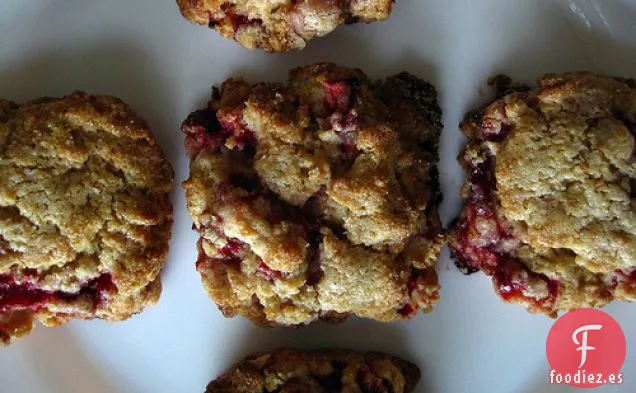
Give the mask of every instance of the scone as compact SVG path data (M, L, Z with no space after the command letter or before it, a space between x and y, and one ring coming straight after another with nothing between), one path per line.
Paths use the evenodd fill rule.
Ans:
M387 19L391 12L394 0L388 0L260 0L177 0L182 15L191 22L208 26L216 30L225 37L233 39L247 48L261 48L269 52L283 52L295 49L302 49L311 38L325 36L341 24L366 23Z
M458 266L468 272L480 270L492 277L495 290L506 301L523 305L528 311L556 317L558 313L582 307L601 307L613 300L636 301L636 215L635 211L636 175L636 81L581 72L561 75L545 75L539 79L537 90L518 89L502 96L482 110L468 116L460 128L469 137L469 143L460 160L469 174L463 189L465 204L451 237L450 247Z
M212 382L207 386L206 393L265 393L269 392L290 393L343 393L348 392L371 393L408 393L413 392L421 376L418 366L399 358L379 353L360 353L344 350L330 350L308 351L285 349L267 353L253 355L236 364L226 373Z
M59 326L73 318L86 319L100 318L111 321L122 320L156 302L161 290L159 275L167 255L172 221L172 208L168 198L174 174L143 120L119 99L77 92L62 98L43 98L20 105L0 99L0 343L8 344L10 339L28 335L36 319L46 326Z
M208 293L228 318L240 314L262 325L298 326L319 319L338 321L351 314L383 321L401 320L413 316L418 309L429 310L437 301L439 287L435 267L444 239L437 212L441 198L436 170L437 148L441 125L435 89L429 84L405 72L373 85L361 71L324 63L291 70L288 84L271 83L251 85L240 79L228 79L219 90L215 88L208 106L191 114L183 124L186 146L191 158L189 179L184 184L189 212L200 235L197 267Z

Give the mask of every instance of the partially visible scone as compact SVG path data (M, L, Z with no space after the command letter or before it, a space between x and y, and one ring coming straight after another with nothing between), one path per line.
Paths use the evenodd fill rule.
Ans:
M161 290L159 275L167 255L173 211L167 195L172 186L173 173L144 121L119 99L76 92L60 99L43 98L20 105L0 99L0 343L8 344L10 339L28 335L36 319L48 326L58 326L74 318L87 319L100 318L112 321L125 319L157 301Z
M302 49L311 38L325 36L340 25L362 22L366 23L387 19L391 12L394 0L214 0L177 0L182 14L189 21L215 29L227 38L233 39L249 49L261 48L269 52L283 52L295 49Z
M546 75L540 78L536 90L523 89L505 94L479 112L469 115L460 128L469 138L468 146L460 159L469 174L462 192L466 202L449 244L459 267L468 271L481 270L492 277L495 289L504 300L521 304L531 312L544 313L555 318L558 313L581 307L600 307L613 300L636 301L636 217L635 206L636 184L636 81L581 72L561 75Z
M289 349L284 349L267 353L253 355L236 364L226 373L212 382L207 386L206 393L266 393L270 392L289 393L407 393L413 392L421 376L420 369L415 365L399 358L379 353L360 353L344 350L331 350L305 351Z
M183 184L195 229L200 233L198 269L208 292L226 316L244 315L262 325L302 325L320 318L336 322L351 314L387 322L412 317L418 309L429 310L437 301L439 287L435 267L444 239L436 209L441 199L437 176L437 148L441 125L435 89L429 84L405 72L373 85L361 71L324 63L292 70L289 83L249 84L240 79L228 79L219 91L216 87L207 108L192 113L182 125L191 159L191 177Z

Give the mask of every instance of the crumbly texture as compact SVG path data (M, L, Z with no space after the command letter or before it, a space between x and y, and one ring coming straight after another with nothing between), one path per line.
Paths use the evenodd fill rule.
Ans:
M421 376L418 366L399 358L379 353L360 353L344 350L330 350L308 351L285 349L267 353L253 355L236 364L226 373L207 386L206 393L265 393L269 392L292 393L335 393L339 392L380 393L406 393L413 392Z
M437 146L442 123L433 86L405 72L373 85L361 71L324 63L291 70L289 84L274 83L250 85L241 79L228 79L214 94L207 108L192 113L182 126L191 160L191 177L183 184L195 229L200 233L198 269L202 276L204 286L226 316L244 315L262 325L301 325L320 319L339 321L350 314L382 321L392 321L412 317L418 309L429 310L437 301L439 287L435 267L444 239L436 209L441 200L437 177Z
M550 74L541 77L535 90L524 89L506 94L479 112L469 115L460 127L470 140L461 160L469 174L462 193L466 203L452 236L451 249L459 266L468 271L481 270L492 276L496 291L504 300L522 304L530 311L543 313L555 317L560 312L582 307L600 307L613 300L636 301L636 213L634 209L636 189L636 81L581 72L561 75Z
M325 36L341 24L349 24L361 22L368 23L389 18L394 0L350 0L346 1L334 0L177 0L182 14L189 21L215 29L225 37L233 39L249 49L261 48L269 52L283 52L295 49L302 49L311 38Z
M10 339L28 335L36 319L48 326L58 326L74 318L86 319L99 318L113 321L125 319L158 299L161 288L159 274L167 255L173 211L167 195L172 186L173 173L144 121L125 104L116 98L76 93L59 99L43 98L20 105L0 99L0 342L8 344Z

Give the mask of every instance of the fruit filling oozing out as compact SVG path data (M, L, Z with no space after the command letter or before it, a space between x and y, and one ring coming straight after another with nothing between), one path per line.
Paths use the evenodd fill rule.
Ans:
M240 104L231 110L218 111L211 108L195 111L185 121L182 128L186 136L186 147L191 157L194 157L203 150L215 150L225 146L229 141L231 149L241 151L248 147L253 153L257 141L253 131L248 130L244 125L243 118L244 105ZM343 81L323 81L324 97L324 106L327 112L325 116L316 119L322 129L331 129L339 137L341 157L350 162L354 160L360 153L356 146L358 123L358 114L354 107L356 100L356 90L359 86L359 81L353 78ZM220 94L218 90L214 90L216 95Z
M465 204L450 238L451 253L458 267L466 273L481 271L491 277L496 291L505 301L523 304L528 310L556 317L560 312L582 307L601 307L613 300L636 301L636 269L633 265L633 211L629 211L634 191L632 151L624 146L634 142L633 120L636 114L625 115L624 103L632 102L636 94L634 81L582 73L560 75L546 75L539 79L539 89L531 90L526 86L512 84L510 78L498 76L489 81L497 90L498 98L480 111L468 115L460 128L470 139L460 159L468 175L462 192Z
M559 283L542 274L531 271L521 260L513 255L515 249L519 244L511 224L497 212L495 204L499 203L496 196L495 159L488 151L483 151L484 160L476 163L472 162L467 163L467 179L470 194L465 202L464 210L457 223L459 247L451 245L451 251L458 267L466 273L481 271L492 277L494 287L501 298L507 301L529 304L536 311L552 313L559 290ZM501 142L508 136L513 126L506 119L505 109L502 102L500 105L491 105L488 117L479 112L473 115L471 121L480 125L475 136L481 141L494 142ZM512 93L526 98L528 93Z
M358 80L354 78L344 81L337 81L333 82L325 81L323 85L325 96L325 105L331 113L328 119L327 127L330 126L338 136L341 141L340 149L343 156L346 160L354 160L360 153L356 146L356 134L358 115L353 106L356 100L356 91L359 86Z
M315 307L307 299L317 292L326 275L321 260L324 256L326 244L342 248L335 253L356 252L367 258L375 253L395 260L387 265L398 267L394 273L383 267L394 282L401 282L404 301L393 309L393 319L410 318L420 310L429 310L439 297L434 265L415 267L407 261L410 244L441 244L441 229L435 219L439 195L436 178L428 178L425 210L409 212L409 220L399 217L403 239L391 244L392 239L385 240L386 245L351 241L346 221L353 213L330 200L334 182L347 178L376 153L365 150L362 133L374 143L385 135L372 136L371 132L383 132L390 138L397 138L397 132L388 128L391 123L381 123L377 131L360 117L361 99L372 99L373 116L383 116L387 109L358 76L303 81L311 87L290 91L274 84L273 93L263 84L251 86L241 82L230 91L224 86L223 91L215 89L208 108L194 112L183 123L187 149L195 166L222 165L223 170L214 169L212 188L205 196L212 199L204 209L206 220L194 226L203 235L197 267L204 279L214 283L208 289L213 298L239 280L236 275L256 276L273 285L273 292L299 279L299 268L278 267L276 258L283 254L300 259L302 283L286 293L303 297L305 310ZM274 232L271 236L284 239L273 251L259 244L253 232L236 235L236 229L227 230L227 225L236 226L236 217L254 213L265 222L257 224ZM293 166L307 166L305 173L289 173L282 186L266 178L270 173L287 170L293 172L296 168L276 167L263 175L258 164L276 155L279 162L303 159ZM305 323L317 318L330 318L348 311L343 310L306 318ZM283 300L280 309L288 310L295 306L296 300ZM190 200L194 181L192 176L184 185ZM268 312L260 297L252 296L255 306ZM319 100L301 95L320 90ZM398 139L389 139L389 149L398 149ZM418 153L407 154L399 150L403 161ZM219 305L227 316L237 314ZM385 214L390 218L401 215L399 211ZM324 177L313 183L312 175ZM251 288L263 284L240 284ZM297 242L307 245L298 249ZM406 198L402 192L395 198ZM432 249L430 254L436 254L440 250ZM289 196L290 189L298 193Z
M211 28L213 28L225 20L229 20L235 34L240 28L242 28L253 25L262 25L262 20L258 18L251 18L247 15L243 14L239 14L235 12L229 3L225 3L221 8L222 14L225 16L221 18L213 15L210 16L210 21L208 25Z
M191 156L195 156L203 150L217 149L223 146L230 138L236 145L236 149L241 150L255 145L256 141L254 134L241 125L241 108L237 108L236 111L220 115L214 109L206 109L197 111L190 115L184 124L183 129L186 134L186 148Z
M460 217L457 225L459 247L451 247L456 263L461 270L470 273L480 270L492 277L495 289L504 300L512 302L528 302L533 304L533 308L550 313L554 306L559 288L559 283L543 275L529 270L524 263L511 253L511 247L515 247L519 242L506 218L497 215L493 204L497 203L495 194L496 186L494 175L494 159L491 157L484 162L470 166L468 170L468 178L470 193L464 209L465 214ZM480 240L477 245L474 240L477 236ZM495 138L504 138L497 135Z
M80 298L87 298L93 303L93 307L96 308L108 298L109 294L115 290L115 286L112 280L111 274L107 273L102 274L84 283L79 291L75 293L42 289L38 282L37 274L26 273L19 282L15 275L5 274L0 275L0 314L9 313L15 311L29 310L34 312L38 312L46 309L48 304L57 303L73 302Z

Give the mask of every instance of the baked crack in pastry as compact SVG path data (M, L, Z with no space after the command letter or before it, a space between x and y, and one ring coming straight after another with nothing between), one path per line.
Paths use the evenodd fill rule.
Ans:
M216 30L225 37L233 39L247 48L261 48L269 52L283 52L295 49L302 49L311 38L325 36L341 24L366 23L387 19L392 11L393 0L282 0L274 1L252 0L176 0L185 18L194 23L208 26Z
M119 99L77 92L62 98L43 98L20 105L0 99L0 342L8 344L11 338L22 337L30 332L36 319L48 326L59 326L73 318L86 319L100 318L110 321L122 320L156 302L161 290L159 275L167 255L172 221L172 208L168 198L174 174L143 120Z
M523 89L505 94L479 112L469 115L460 128L469 138L469 143L460 160L469 174L463 189L465 205L451 237L450 246L458 266L468 272L480 270L492 277L495 290L505 301L522 304L528 311L556 317L558 313L581 307L601 307L613 300L636 301L636 214L634 209L636 188L636 81L584 73L541 76L536 90ZM492 82L498 83L505 79L499 77Z
M206 393L265 393L269 392L292 393L337 393L341 392L380 393L408 393L413 392L421 376L418 366L399 358L379 353L360 353L344 350L330 350L308 351L285 349L269 353L253 355L236 364L226 373L207 386Z
M291 70L289 83L249 84L240 79L227 79L220 90L215 88L208 106L191 114L183 124L186 146L191 158L190 177L184 184L189 211L200 236L197 269L209 294L227 318L241 314L262 325L301 325L320 318L335 322L351 314L387 322L412 317L418 309L429 310L437 301L439 287L435 267L444 239L436 208L441 200L436 170L438 140L442 124L433 86L405 72L373 85L361 71L324 63Z

